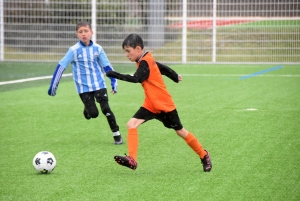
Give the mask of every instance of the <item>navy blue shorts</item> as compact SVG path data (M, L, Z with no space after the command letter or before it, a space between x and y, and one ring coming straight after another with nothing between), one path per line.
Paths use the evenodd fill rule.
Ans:
M166 128L168 128L176 130L181 130L183 127L180 120L178 113L176 109L170 112L169 112L153 113L145 108L144 107L140 107L140 109L134 114L133 118L146 120L145 121L145 122L153 119L156 119L162 122Z

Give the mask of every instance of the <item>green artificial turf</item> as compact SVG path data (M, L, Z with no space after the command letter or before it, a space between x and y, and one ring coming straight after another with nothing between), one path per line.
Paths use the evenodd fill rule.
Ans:
M55 97L47 96L50 79L16 84L0 85L0 120L1 124L0 139L0 199L5 201L26 200L34 201L45 200L125 200L167 200L189 201L208 200L300 200L300 164L299 159L300 153L300 68L296 65L285 65L273 71L253 75L258 72L275 67L276 65L244 65L169 65L183 76L183 81L178 84L164 77L168 88L173 97L182 122L185 128L193 133L211 154L213 169L208 173L203 172L199 158L173 130L167 129L158 121L153 120L139 126L139 143L138 168L134 171L116 164L113 159L114 154L127 154L126 123L143 103L143 91L140 85L119 81L119 89L117 95L109 95L110 105L117 118L125 144L118 146L114 145L112 135L105 118L101 113L97 119L87 120L82 115L83 105L76 93L72 79L63 77ZM49 64L23 64L19 71L15 71L14 63L0 63L1 78L0 82L28 77L52 75L55 65L48 68ZM57 166L52 173L44 175L36 173L32 165L32 160L35 154L43 150L51 151L57 159ZM114 69L132 74L134 66L124 69L124 65L116 64ZM252 75L245 79L240 78L247 75Z

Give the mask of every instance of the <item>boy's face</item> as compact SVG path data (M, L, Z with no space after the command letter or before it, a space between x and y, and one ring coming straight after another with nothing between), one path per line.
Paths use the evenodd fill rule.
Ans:
M91 38L93 34L93 32L90 28L89 26L82 26L77 30L76 34L80 41L84 43L85 44L89 44Z
M126 53L126 57L133 62L137 61L141 56L143 53L143 51L140 46L138 46L135 48L133 48L129 46L125 46L124 49L124 50Z

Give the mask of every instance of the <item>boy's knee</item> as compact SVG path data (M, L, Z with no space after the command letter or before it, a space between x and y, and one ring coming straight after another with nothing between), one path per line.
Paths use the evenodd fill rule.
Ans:
M99 114L99 112L97 108L92 109L88 110L88 113L91 118L97 118Z
M90 113L90 116L93 118L97 118L99 114L99 112L97 111L92 111L94 112Z
M103 107L102 105L101 110L104 115L111 114L112 113L109 106L107 105L104 106Z
M127 122L126 127L127 125L127 129L137 128L139 125L137 122L130 120L131 121Z

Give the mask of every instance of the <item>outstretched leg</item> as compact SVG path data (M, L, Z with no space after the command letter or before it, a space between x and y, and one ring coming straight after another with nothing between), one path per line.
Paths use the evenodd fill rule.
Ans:
M203 149L202 145L197 139L191 132L189 132L183 128L181 130L177 130L176 133L185 140L188 145L193 149L196 154L200 157L203 168L204 171L207 172L211 171L212 167L212 165L209 152Z

